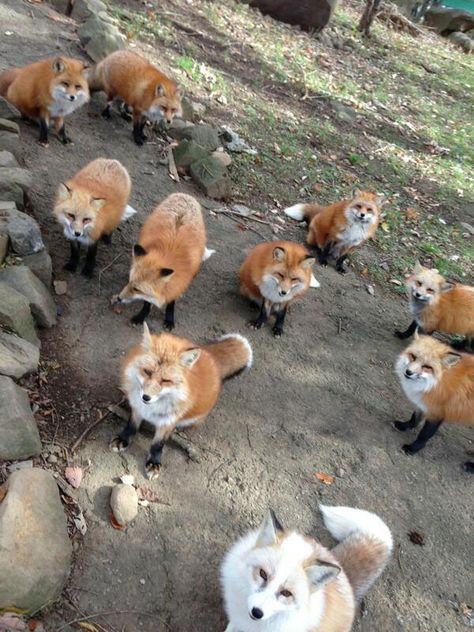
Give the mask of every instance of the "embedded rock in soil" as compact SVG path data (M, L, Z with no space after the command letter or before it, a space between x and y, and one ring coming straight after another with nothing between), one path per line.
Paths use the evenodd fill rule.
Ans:
M43 249L38 252L22 257L22 264L30 269L48 289L51 285L52 277L52 261L50 256L46 249Z
M67 522L61 503L57 485L52 475L47 471L37 468L19 470L11 474L7 481L7 493L0 505L0 569L0 609L16 609L32 613L57 598L62 590L69 574L72 550L67 531Z
M21 256L29 255L44 249L44 245L38 223L30 216L22 212L17 210L15 203L11 201L0 201L0 232L7 232L10 238L12 248L15 253Z
M23 208L25 204L25 199L26 193L32 185L32 175L29 170L18 167L0 167L0 201L14 201L19 208ZM0 125L0 133L2 131Z
M15 384L10 377L0 376L0 455L0 460L19 460L40 454L42 448L37 426L33 416L26 391ZM0 560L0 567L1 571L0 576L0 582L4 569ZM0 559L2 547L0 544ZM2 530L0 527L0 535Z
M19 378L26 374L33 372L37 369L39 360L39 349L35 345L15 335L0 330L0 374L10 376L15 378Z
M122 35L116 26L109 23L97 16L93 15L80 27L78 33L81 43L84 47L88 55L96 62L98 62L113 52L124 48L124 43Z
M13 289L7 284L0 282L0 324L37 346L40 346L40 342L36 333L33 318L31 314L28 300L20 293Z
M216 199L225 199L230 197L231 191L231 184L226 172L226 169L220 161L211 156L191 165L190 172L193 179L205 193L209 197Z
M8 285L24 296L28 300L33 316L40 327L52 327L56 322L56 307L51 295L46 287L27 266L10 266L0 271L0 281Z
M136 516L138 512L138 497L135 488L130 485L124 484L123 483L115 486L112 491L110 501L110 505L116 520L120 525L124 526L133 520Z
M4 97L0 97L0 119L9 119L7 120L19 119L21 118L21 114L19 110Z

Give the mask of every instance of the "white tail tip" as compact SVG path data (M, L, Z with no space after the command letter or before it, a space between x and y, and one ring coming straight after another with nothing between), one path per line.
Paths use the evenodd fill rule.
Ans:
M137 213L137 212L134 208L129 205L128 204L125 208L124 213L122 217L121 221L125 221L127 220Z
M320 286L320 285L319 281L315 278L314 274L311 274L310 285L311 288L319 288Z
M305 216L304 210L305 208L305 204L300 203L286 208L283 211L285 214L293 219L300 221L304 220Z
M336 540L340 541L344 540L353 534L363 534L383 542L390 551L393 545L393 539L389 528L380 517L373 513L365 510L354 508L339 506L332 507L320 505L320 509L323 515L324 523L327 529Z
M246 349L248 353L248 358L246 366L246 370L251 369L253 362L253 350L251 345L248 339L238 333L232 333L226 334L221 336L217 341L221 341L232 338L240 341Z
M205 248L205 250L202 259L203 262L209 259L212 255L216 253L216 250L212 249Z

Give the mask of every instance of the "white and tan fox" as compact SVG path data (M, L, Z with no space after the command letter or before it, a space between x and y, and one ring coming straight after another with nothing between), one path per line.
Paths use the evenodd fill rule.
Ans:
M79 262L81 245L87 247L86 262L81 272L86 276L92 276L95 264L98 242L101 238L105 243L110 243L112 233L121 222L135 214L135 210L128 205L131 189L130 177L124 166L117 160L98 158L87 165L65 183L60 184L57 190L53 214L57 220L63 227L65 237L70 241L71 255L65 268L72 272L76 271Z
M226 335L211 343L204 345L197 345L188 340L166 333L151 335L145 322L142 342L131 349L123 361L121 386L129 401L132 412L130 420L125 428L111 443L112 450L119 451L126 449L144 419L156 427L155 434L146 464L146 471L151 480L160 472L163 446L174 429L202 424L217 402L223 381L237 375L250 368L252 361L252 350L248 341L238 334Z
M417 328L422 333L431 334L436 331L448 334L457 334L465 336L468 345L474 341L474 287L449 282L435 269L426 268L417 261L412 275L407 279L406 285L409 298L410 311L414 319L406 331L396 331L395 335L401 339L405 339L412 335Z
M393 544L391 532L382 519L370 512L354 508L320 506L327 529L340 542L331 552L312 538L293 531L284 530L271 510L259 530L252 531L239 540L226 554L221 570L221 576L226 612L230 622L225 632L350 632L354 620L357 603L366 593L382 572L389 560Z

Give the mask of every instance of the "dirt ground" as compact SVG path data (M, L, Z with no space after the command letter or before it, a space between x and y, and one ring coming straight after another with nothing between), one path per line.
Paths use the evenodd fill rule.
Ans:
M285 526L296 527L331 544L318 513L318 503L354 505L377 512L392 527L396 545L392 562L365 602L365 613L354 628L360 631L415 631L450 632L464 627L452 603L474 604L472 576L472 479L460 467L474 436L470 428L443 428L422 453L410 458L399 450L405 438L391 429L390 420L407 418L411 411L393 372L393 361L403 345L392 336L394 326L408 323L405 303L376 286L374 297L368 294L364 280L351 272L342 277L331 268L314 270L321 285L290 311L285 336L275 341L268 327L256 332L245 327L254 310L238 296L237 271L247 249L260 241L258 235L238 230L234 221L205 211L209 244L217 253L206 263L186 296L177 305L177 334L202 342L228 331L248 335L256 358L251 372L225 384L219 404L202 427L186 434L201 455L201 463L190 462L182 450L167 446L161 478L149 484L165 502L142 508L133 524L121 532L110 525L108 499L113 482L127 471L144 485L144 461L149 439L142 434L123 456L110 452L107 445L122 423L110 416L83 444L78 457L89 468L78 495L89 528L78 549L69 585L60 603L45 615L47 630L58 630L81 613L121 612L92 620L106 630L196 632L224 630L225 624L217 573L224 551L247 528L257 526L268 507L274 508ZM57 327L43 335L43 360L58 361L59 369L49 371L46 392L53 397L60 424L42 431L61 445L70 446L83 429L95 419L96 410L121 399L117 386L120 358L142 333L128 323L136 305L119 315L112 312L108 300L127 280L131 249L144 218L164 196L178 189L199 195L189 184L176 185L158 163L158 145L135 146L129 126L117 116L110 123L99 117L101 98L96 98L67 121L75 145L64 147L53 137L47 150L37 145L37 128L21 123L23 160L36 176L31 201L52 255L56 279L67 280L68 294L57 298L62 313ZM90 160L100 156L120 158L133 178L132 204L139 213L114 236L113 245L100 247L96 277L90 281L62 270L69 247L50 215L54 188ZM50 20L47 8L18 0L0 0L0 59L2 68L26 63L62 51L80 55L71 24ZM425 534L425 546L412 545L407 534L414 529ZM337 476L327 488L314 477L317 470ZM149 323L153 331L161 330L161 315L154 311ZM289 238L303 239L303 229L294 229Z

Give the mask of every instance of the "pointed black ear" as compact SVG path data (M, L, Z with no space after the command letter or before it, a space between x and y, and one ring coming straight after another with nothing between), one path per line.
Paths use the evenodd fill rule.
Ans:
M54 59L53 64L52 66L55 73L58 74L62 73L65 69L65 65L64 60L60 57L58 57Z
M133 248L133 252L135 256L143 256L147 254L147 251L139 244L135 244Z
M276 515L273 509L270 509L269 511L271 515L275 529L280 532L284 532L284 528L279 520Z
M160 275L163 277L169 276L174 273L174 270L169 268L162 268L160 272Z

